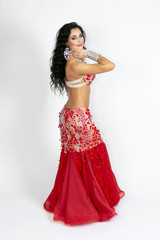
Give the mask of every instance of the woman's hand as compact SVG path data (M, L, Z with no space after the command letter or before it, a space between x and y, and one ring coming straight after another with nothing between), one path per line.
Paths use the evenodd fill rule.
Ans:
M84 49L79 49L81 50L77 49L72 49L71 52L73 57L79 58L82 59L80 58L85 58L85 52L88 50Z

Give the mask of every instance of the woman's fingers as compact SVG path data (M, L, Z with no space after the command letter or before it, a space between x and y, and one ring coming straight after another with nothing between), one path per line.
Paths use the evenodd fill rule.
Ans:
M78 57L76 58L80 57L81 53L81 50L73 49L71 51L73 56Z

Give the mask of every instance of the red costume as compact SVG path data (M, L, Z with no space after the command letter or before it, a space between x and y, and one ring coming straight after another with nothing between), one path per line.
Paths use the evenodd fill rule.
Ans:
M116 215L114 207L126 193L120 189L117 183L116 178L112 170L106 146L101 136L100 132L94 124L89 108L85 107L79 107L72 109L68 109L65 104L59 114L59 125L61 137L61 151L58 169L53 189L44 203L44 208L48 211L54 213L54 220L60 220L69 225L75 225L97 221L105 221ZM96 75L84 75L84 77L86 84L90 85Z

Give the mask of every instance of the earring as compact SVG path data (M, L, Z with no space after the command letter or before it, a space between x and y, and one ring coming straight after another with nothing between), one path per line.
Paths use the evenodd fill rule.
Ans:
M67 61L69 57L71 54L72 56L72 54L68 47L66 47L64 52L64 56Z

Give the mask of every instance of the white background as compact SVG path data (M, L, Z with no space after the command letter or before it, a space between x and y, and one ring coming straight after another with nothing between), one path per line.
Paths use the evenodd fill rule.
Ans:
M158 229L160 190L159 165L160 157L160 70L160 4L159 0L109 1L90 1L18 0L1 0L0 5L0 159L1 163L0 170L0 237L4 240L20 240L76 239L127 240L152 239L156 240L160 239L160 233ZM58 222L52 222L53 214L46 212L42 206L53 186L57 170L60 152L60 133L58 127L58 114L68 99L65 93L62 98L50 91L49 84L50 78L49 61L55 42L55 37L58 30L63 25L72 21L76 22L82 26L87 34L86 47L91 50L99 53L115 63L115 70L97 75L91 87L90 110L106 144L110 158L111 164L120 187L126 194L115 209L119 215L107 222L96 222L89 224L70 227Z

